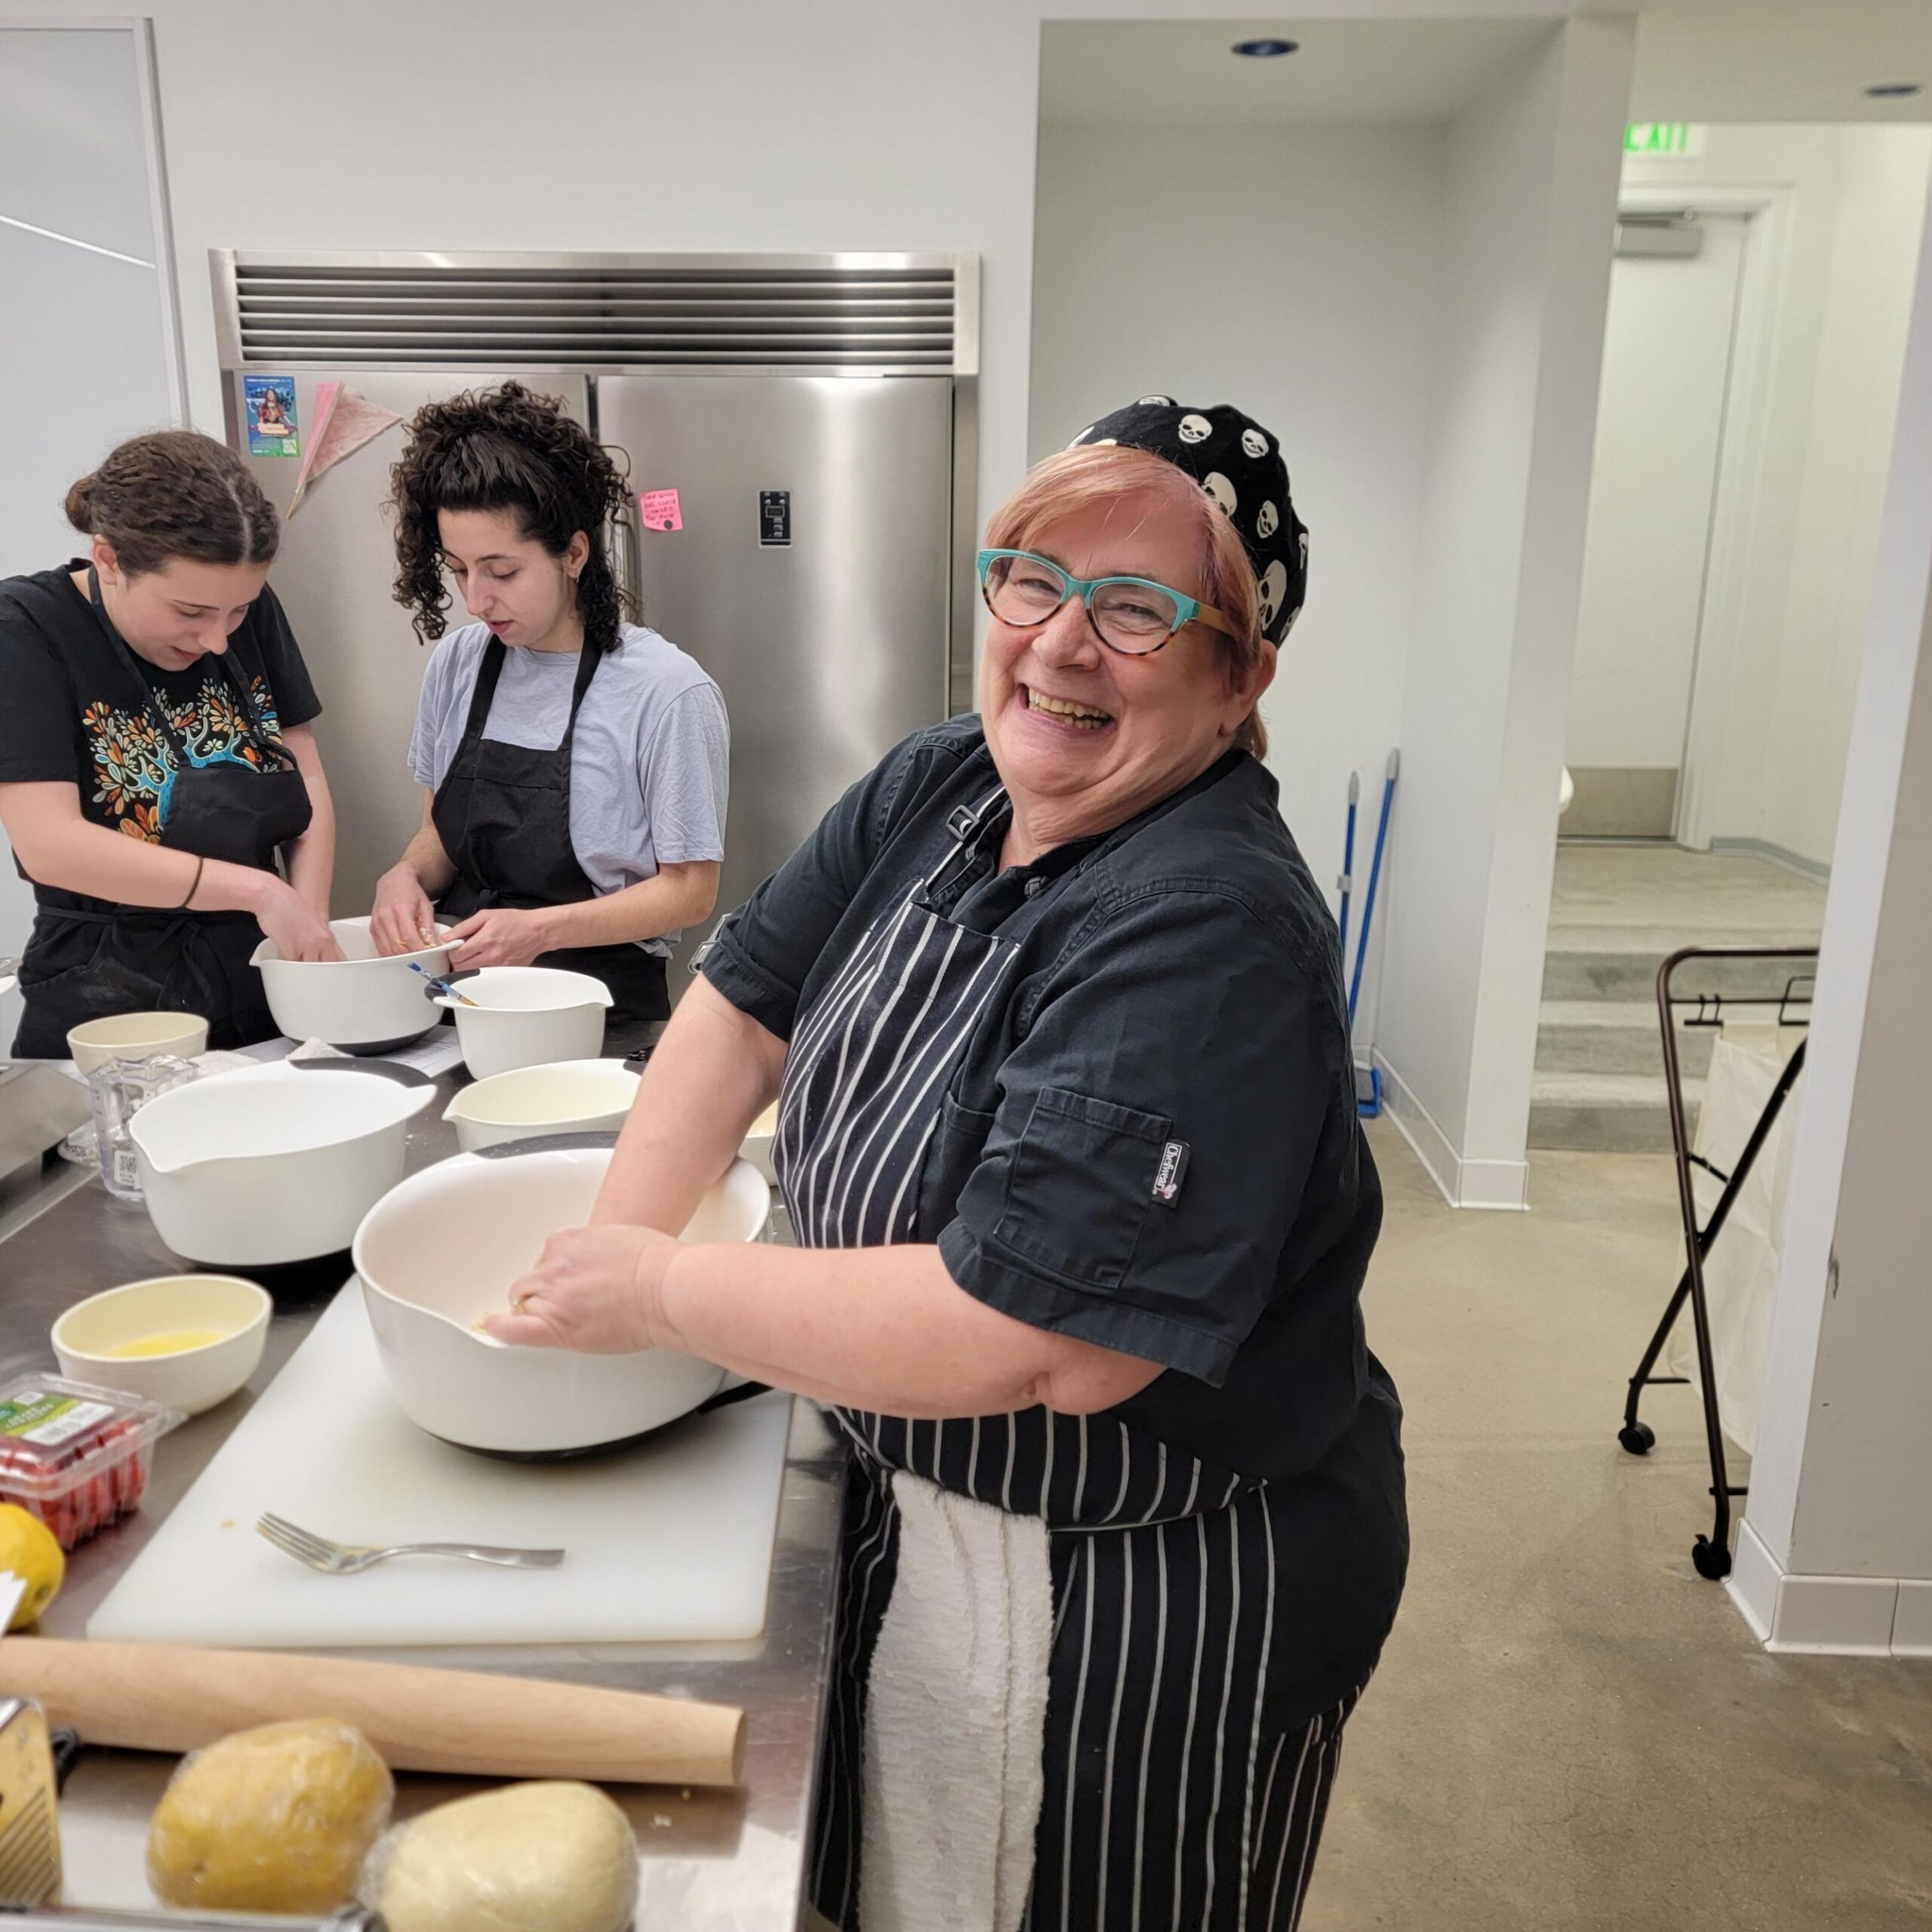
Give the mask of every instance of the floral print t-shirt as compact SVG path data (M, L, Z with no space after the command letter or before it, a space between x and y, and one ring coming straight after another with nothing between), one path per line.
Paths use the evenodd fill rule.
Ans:
M263 752L287 728L311 721L321 709L285 615L272 589L265 588L229 641L228 666L211 654L178 672L163 672L111 639L69 573L85 565L79 563L0 583L0 782L75 782L85 817L132 837L158 843L165 834L175 775L183 757L196 767L218 763L272 770L278 762ZM154 708L143 703L137 672L153 694ZM44 594L21 595L29 584Z

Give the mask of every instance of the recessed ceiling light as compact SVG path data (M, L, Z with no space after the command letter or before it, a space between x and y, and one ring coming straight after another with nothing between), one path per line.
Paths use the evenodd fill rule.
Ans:
M1900 82L1870 85L1863 90L1869 97L1878 99L1909 97L1918 95L1921 91L1921 83Z
M1259 38L1235 43L1231 51L1237 55L1255 58L1272 58L1291 54L1298 50L1300 43L1291 39L1276 38Z

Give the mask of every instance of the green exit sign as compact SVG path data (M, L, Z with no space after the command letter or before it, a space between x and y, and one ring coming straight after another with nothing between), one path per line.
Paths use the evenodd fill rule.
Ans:
M1690 123L1641 123L1626 125L1623 146L1626 155L1651 158L1690 158L1702 153L1703 128Z

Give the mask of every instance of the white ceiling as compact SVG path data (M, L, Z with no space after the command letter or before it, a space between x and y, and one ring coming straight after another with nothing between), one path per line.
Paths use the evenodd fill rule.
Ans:
M1051 123L1198 124L1447 121L1462 112L1500 72L1524 59L1556 29L1550 20L1393 20L1241 21L1045 22L1042 27L1040 119ZM1255 59L1232 54L1234 42L1275 34L1300 42L1300 51L1278 59Z
M1526 0L1543 17L1058 21L1042 23L1040 118L1050 123L1180 124L1445 121L1461 112L1499 73L1524 59L1554 30L1563 10L1606 16L1632 11L1626 0ZM1660 0L1640 12L1632 120L1773 121L1932 120L1932 0ZM1273 60L1235 57L1234 42L1273 34L1300 42L1298 53ZM1868 83L1916 79L1926 91L1913 99L1877 102L1863 94Z
M1924 121L1932 118L1932 0L1664 0L1641 11L1630 118L1639 121ZM1870 83L1916 80L1925 91L1910 99L1875 102L1862 91ZM1611 0L1589 0L1584 11L1607 14L1629 10Z

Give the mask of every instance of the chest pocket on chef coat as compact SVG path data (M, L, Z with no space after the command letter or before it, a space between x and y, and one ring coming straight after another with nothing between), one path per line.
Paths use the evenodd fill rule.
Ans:
M1117 1288L1125 1280L1155 1197L1153 1189L1162 1150L1172 1136L1169 1118L1060 1088L1041 1088L1025 1129L1011 1156L1004 1201L994 1239L1069 1280L1104 1289Z

